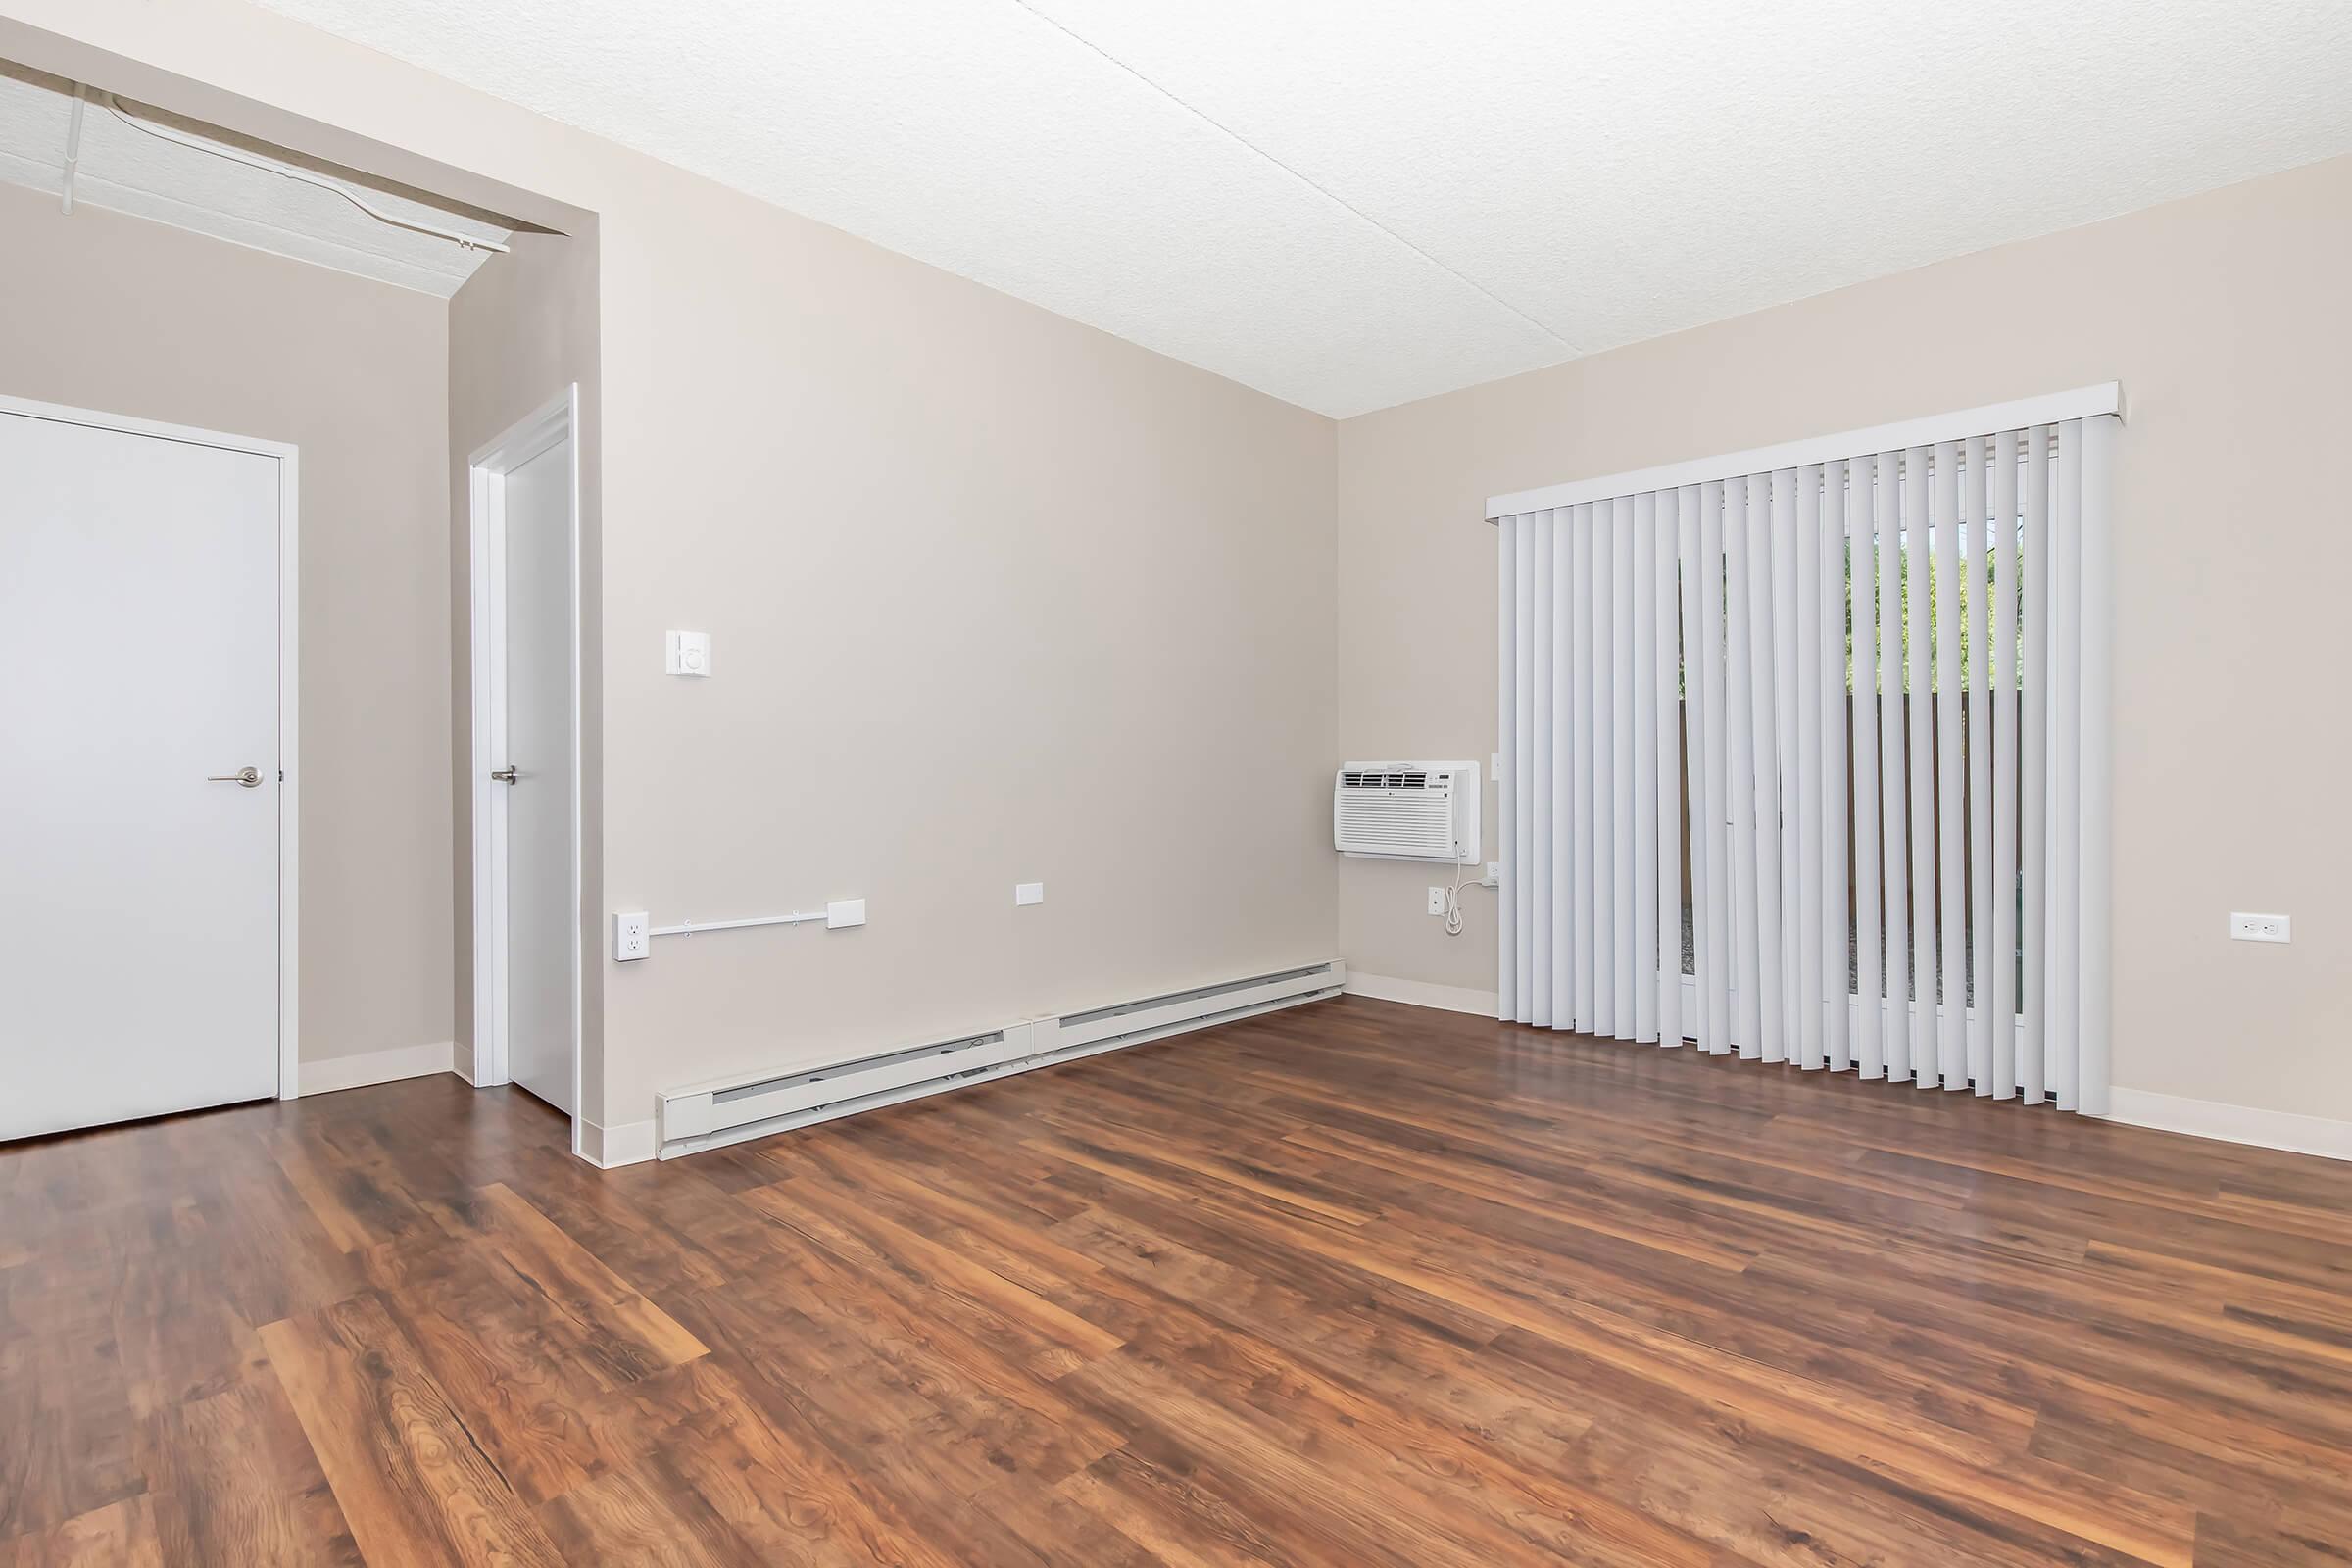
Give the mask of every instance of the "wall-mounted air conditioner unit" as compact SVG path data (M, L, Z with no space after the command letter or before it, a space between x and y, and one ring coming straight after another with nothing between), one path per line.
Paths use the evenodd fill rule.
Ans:
M1355 857L1467 862L1480 860L1480 771L1478 763L1463 761L1366 761L1346 763L1336 774L1334 796L1335 846L1342 854Z

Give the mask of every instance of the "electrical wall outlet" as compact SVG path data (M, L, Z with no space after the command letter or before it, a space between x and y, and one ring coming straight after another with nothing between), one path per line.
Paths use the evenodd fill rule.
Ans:
M641 911L613 914L613 956L616 961L632 961L650 957L650 915Z
M2291 924L2289 915L2234 912L2230 915L2230 935L2232 940L2283 944L2291 942Z
M1499 886L1501 867L1500 861L1486 861L1484 881L1488 886Z
M861 926L866 923L866 901L862 898L852 900L830 901L826 906L826 926L828 930Z
M1041 881L1016 884L1014 895L1016 906L1039 904L1045 901L1045 885Z
M1427 913L1431 915L1442 915L1446 912L1448 891L1445 886L1432 886L1427 889Z

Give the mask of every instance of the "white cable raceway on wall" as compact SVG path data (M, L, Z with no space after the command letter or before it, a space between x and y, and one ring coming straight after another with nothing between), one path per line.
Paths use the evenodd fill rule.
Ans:
M2105 1113L2109 1090L2110 473L2120 389L2113 385L1497 499L1501 685L1499 1015L1522 1023L1702 1050ZM1687 810L1691 971L1683 970Z

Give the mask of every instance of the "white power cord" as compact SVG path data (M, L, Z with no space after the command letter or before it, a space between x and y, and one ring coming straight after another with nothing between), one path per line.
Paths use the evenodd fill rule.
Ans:
M1465 923L1460 903L1460 895L1466 885L1462 878L1462 867L1469 862L1457 862L1455 879L1447 894L1445 906L1445 931L1448 937L1457 937L1463 934ZM1467 886L1495 888L1497 883L1483 876Z

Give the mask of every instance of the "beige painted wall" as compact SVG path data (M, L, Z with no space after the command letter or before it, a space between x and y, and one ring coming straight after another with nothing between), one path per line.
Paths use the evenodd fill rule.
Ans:
M1480 520L1486 496L2102 381L2123 382L2128 419L2118 446L2115 1070L2119 1086L2272 1109L2352 1119L2352 830L2341 804L2352 745L2336 684L2345 665L2344 583L2352 580L2352 499L2330 471L2352 424L2352 159L2340 159L1552 368L1345 421L1340 430L1341 751L1486 759L1496 744L1493 532ZM1494 983L1494 896L1475 893L1468 934L1450 942L1421 907L1432 868L1350 862L1341 871L1340 949L1363 972L1492 993ZM2296 940L2284 949L2228 942L2230 909L2292 913Z
M657 1091L846 1047L900 1043L1333 956L1334 868L1324 829L1336 711L1332 422L674 171L649 172L604 213L606 902L666 921L813 909L829 899L866 897L871 924L847 933L803 926L657 941L654 958L607 973L608 1114L644 1117ZM662 633L674 626L712 634L712 679L665 677ZM1020 880L1047 882L1045 905L1013 907Z
M1326 835L1328 769L1335 748L1334 425L1320 418L233 0L9 0L0 53L367 169L394 168L385 145L596 212L600 228L604 910L643 907L662 920L782 911L851 895L871 901L862 930L770 929L662 942L651 960L619 968L603 957L605 1040L585 1108L607 1127L651 1117L657 1090L822 1052L884 1044L1332 956L1335 872ZM689 682L661 674L661 632L672 626L712 633L714 677ZM1048 882L1048 903L1015 910L1010 890L1022 878Z
M511 254L489 258L449 303L449 469L451 480L450 620L453 956L459 1066L478 1077L473 1026L472 821L469 462L472 456L575 383L579 389L578 466L581 473L582 787L584 929L582 952L591 956L598 951L602 834L600 658L601 403L597 357L598 275L594 224L569 235L513 235ZM584 1081L596 1082L602 1065L603 965L585 961L582 1020Z
M300 968L302 1054L307 1061L451 1039L449 741L445 306L437 299L86 206L65 218L53 196L0 185L0 393L295 443L301 450L301 854Z

